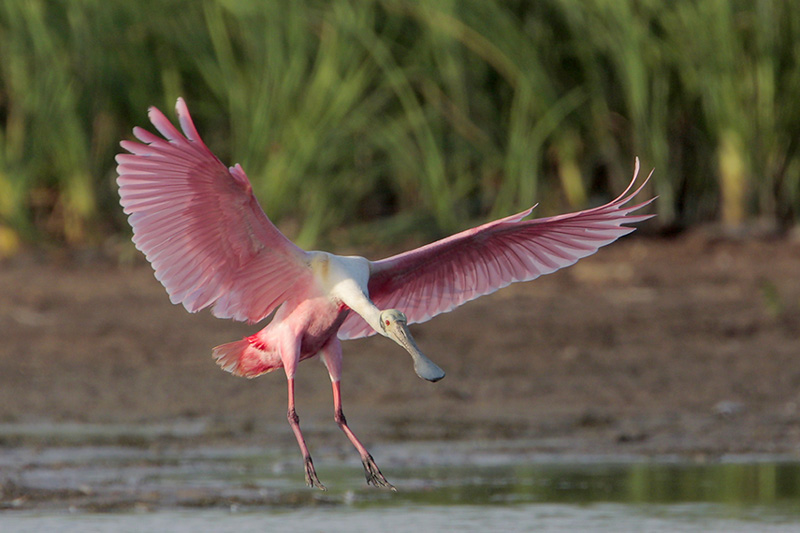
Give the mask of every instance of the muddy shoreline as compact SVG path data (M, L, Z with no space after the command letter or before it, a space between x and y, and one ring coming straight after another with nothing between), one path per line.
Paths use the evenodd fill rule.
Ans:
M800 453L800 243L786 239L728 240L699 231L672 239L626 238L570 268L530 283L514 285L412 329L422 350L449 373L441 383L429 384L416 377L405 352L381 338L344 342L343 399L349 422L366 443L426 440L526 440L541 451L551 453L614 453L712 455L735 453ZM249 381L218 370L210 356L211 347L250 334L259 327L216 319L207 312L191 315L171 304L146 263L137 256L127 264L66 254L35 252L0 263L0 445L6 448L59 443L58 431L47 432L46 427L171 427L183 424L196 428L189 434L84 431L84 443L147 446L159 442L228 442L289 447L294 439L285 420L285 378L277 372ZM331 391L323 365L311 360L302 364L297 380L298 410L311 447L348 447L332 420ZM82 441L79 431L66 439L71 446Z

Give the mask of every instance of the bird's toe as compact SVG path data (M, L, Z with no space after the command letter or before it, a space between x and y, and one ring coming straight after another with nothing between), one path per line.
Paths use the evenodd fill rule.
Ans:
M306 483L309 487L316 488L321 490L326 491L327 489L320 481L317 475L312 461L310 457L305 459L305 473Z
M364 467L366 480L368 485L385 488L395 491L397 490L392 484L388 482L384 475L380 471L370 454L364 458L361 459Z

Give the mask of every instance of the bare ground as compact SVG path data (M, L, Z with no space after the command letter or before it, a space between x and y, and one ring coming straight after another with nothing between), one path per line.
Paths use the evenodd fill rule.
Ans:
M409 357L399 347L383 338L346 342L343 393L348 421L365 442L429 439L526 439L545 452L717 455L727 453L800 453L800 243L788 239L728 240L697 232L673 239L627 238L563 271L526 284L517 284L412 329L422 350L449 373L443 381L432 385L415 377ZM31 252L0 264L0 423L7 427L70 422L140 426L199 421L204 429L191 439L245 441L266 445L290 445L294 438L285 420L285 379L279 371L250 381L222 372L211 360L210 347L254 332L259 328L214 318L206 311L193 316L171 303L147 264L139 258L124 266L99 258L79 259L74 254ZM310 443L348 446L332 420L330 387L323 365L313 361L302 364L298 379L298 409ZM0 436L0 445L16 446L33 437L11 432Z

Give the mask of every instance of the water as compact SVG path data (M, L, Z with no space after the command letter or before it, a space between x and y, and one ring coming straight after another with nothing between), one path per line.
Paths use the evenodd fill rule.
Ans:
M727 533L750 532L777 533L798 531L798 524L716 516L717 510L693 506L668 506L664 508L640 508L607 504L587 506L573 506L543 504L506 507L467 506L457 507L396 507L379 510L319 509L286 512L274 511L248 512L233 514L216 511L164 511L150 514L80 515L2 515L2 531L29 532L56 531L66 533L114 532L209 531L224 533L271 532L333 532L384 531L420 533L430 531L572 532L589 531L622 533L627 532L690 532Z
M781 457L725 457L706 463L678 457L645 458L547 455L531 452L526 443L467 443L407 443L373 448L385 474L399 488L397 493L365 487L359 461L347 448L319 450L314 459L321 479L330 488L326 493L303 487L300 462L292 449L268 452L258 448L233 447L153 448L100 447L0 448L0 532L235 531L391 531L421 533L427 531L662 531L777 532L800 531L800 463Z

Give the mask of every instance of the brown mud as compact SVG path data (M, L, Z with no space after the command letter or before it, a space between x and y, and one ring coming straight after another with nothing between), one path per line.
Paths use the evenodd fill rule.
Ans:
M418 379L403 349L382 338L344 342L343 399L348 421L365 443L424 440L525 439L542 452L716 455L732 453L800 454L800 243L789 239L724 239L696 231L673 239L626 237L572 267L530 283L514 285L411 329L424 353L448 372L445 379L435 385ZM286 381L280 371L251 380L234 377L218 369L210 357L211 347L255 332L259 327L216 319L208 311L192 315L172 304L141 257L124 266L101 258L78 258L73 254L30 252L0 264L0 426L0 447L59 444L53 434L23 429L80 424L87 443L144 444L164 439L211 443L232 441L268 447L293 445L293 437L286 421ZM349 445L333 422L330 386L324 367L313 360L301 365L297 382L298 410L310 447ZM184 435L170 431L132 432L111 437L99 429L109 424L119 427L193 427Z

